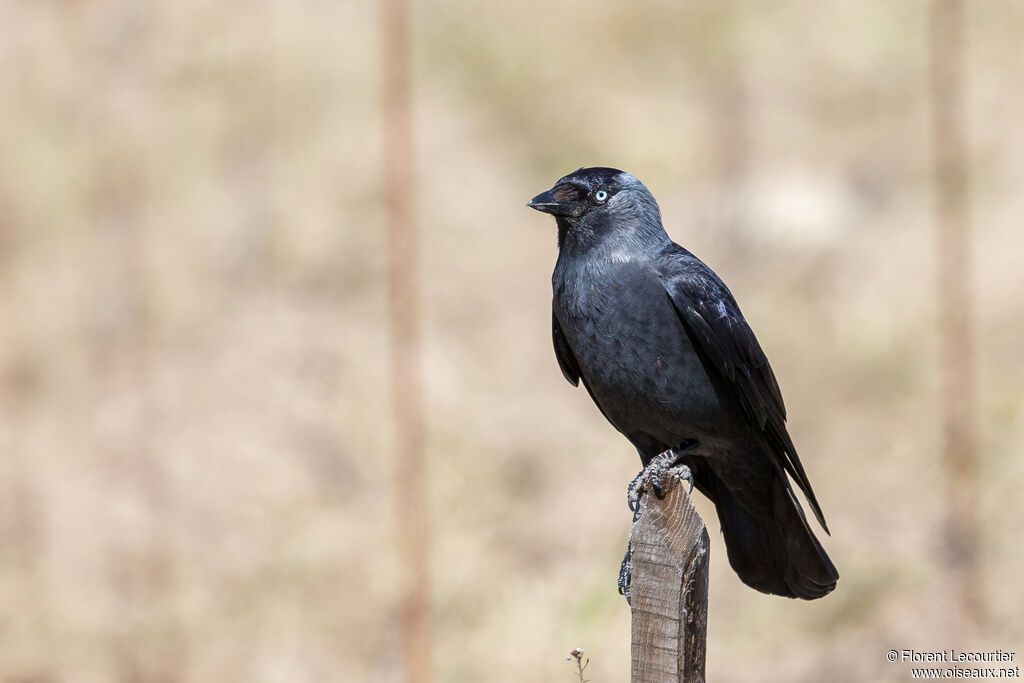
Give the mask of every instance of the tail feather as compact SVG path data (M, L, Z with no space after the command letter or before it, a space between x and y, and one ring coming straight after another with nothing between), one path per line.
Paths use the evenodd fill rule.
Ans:
M839 576L837 570L809 527L801 507L789 485L776 470L772 467L770 485L757 487L744 486L739 497L714 474L713 486L705 486L716 505L723 532L730 564L744 583L762 592L783 596L810 600L825 596L835 588ZM760 484L766 480L758 478Z

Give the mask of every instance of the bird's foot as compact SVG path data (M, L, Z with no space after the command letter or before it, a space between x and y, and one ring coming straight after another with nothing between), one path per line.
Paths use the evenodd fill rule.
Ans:
M632 545L629 543L621 565L618 580L618 592L626 598L627 604L631 604L631 576L632 566L631 562L632 550Z
M630 509L634 514L634 522L638 518L640 497L650 489L659 499L663 499L667 493L666 488L669 481L684 480L688 482L688 492L692 493L694 481L690 468L681 463L682 458L697 445L696 441L690 440L678 446L664 451L654 458L640 472L629 485L627 492L627 503Z
M634 520L635 522L639 511L639 501L644 483L645 474L647 473L647 468L642 468L638 474L629 485L627 489L627 504L631 512L634 512Z

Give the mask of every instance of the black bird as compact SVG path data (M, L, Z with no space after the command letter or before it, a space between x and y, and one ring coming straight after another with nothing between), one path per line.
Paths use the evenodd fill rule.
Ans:
M553 275L553 342L558 363L566 379L575 386L581 381L607 420L636 447L645 468L659 453L674 451L676 461L689 467L696 487L716 505L731 565L745 584L765 593L808 599L820 598L834 589L839 574L809 526L788 479L795 480L827 534L826 522L785 425L786 414L780 389L770 365L728 288L708 266L669 238L662 225L659 207L648 189L632 175L613 168L583 168L560 179L552 189L533 198L527 206L556 217L559 252Z

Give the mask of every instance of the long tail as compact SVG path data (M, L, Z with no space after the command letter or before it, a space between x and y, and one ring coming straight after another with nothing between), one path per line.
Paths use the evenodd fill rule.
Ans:
M764 462L764 468L738 488L730 489L704 462L697 477L707 495L715 502L723 532L730 564L745 584L765 593L810 600L825 596L835 588L839 576L837 570L809 527L801 507L788 483L766 458L758 458L755 462Z

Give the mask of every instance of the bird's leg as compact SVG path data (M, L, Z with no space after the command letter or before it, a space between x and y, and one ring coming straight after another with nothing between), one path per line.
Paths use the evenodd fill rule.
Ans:
M689 468L681 465L682 458L699 443L694 440L689 440L677 446L666 450L653 458L639 473L629 485L627 491L627 503L629 508L634 514L634 522L637 518L639 513L639 499L647 489L651 489L659 499L663 499L665 494L662 479L667 475L676 476L687 481L689 485L688 493L692 493L694 482L692 474Z

